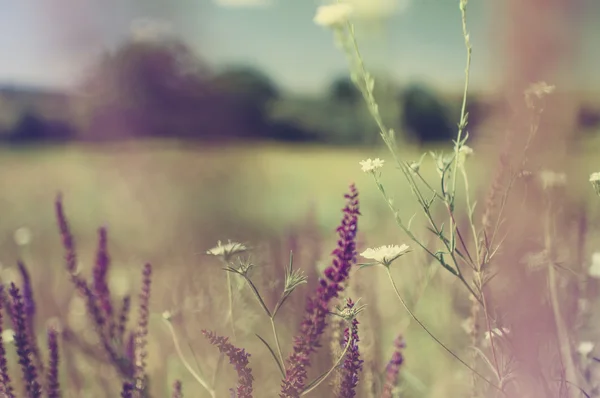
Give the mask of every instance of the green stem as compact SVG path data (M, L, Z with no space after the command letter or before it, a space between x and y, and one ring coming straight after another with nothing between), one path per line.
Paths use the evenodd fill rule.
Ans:
M405 309L409 314L414 321L437 343L448 353L472 372L483 380L491 386L500 391L503 391L492 382L480 373L474 369L456 354L451 350L434 335L430 332L428 328L420 321L410 309L400 294L396 284L391 274L389 267L386 267L387 274L390 281L392 285L394 291L397 297Z
M276 329L276 326L274 321L274 317L270 317L270 320L275 342L281 365L283 368L284 374L285 372L285 363L280 344L278 336Z
M228 315L230 322L232 330L232 339L235 343L236 337L234 321L233 312L233 293L232 289L230 273L226 272L227 279L228 293L229 311Z
M216 394L213 388L211 388L201 375L198 374L192 367L185 358L182 351L173 326L169 320L163 319L169 330L172 336L172 337L176 351L180 359L184 366L188 371L205 390L210 394L211 398L216 398Z
M337 367L340 363L345 357L348 350L352 342L352 338L349 338L344 350L336 362L328 371L328 372L321 376L316 382L311 385L300 394L300 396L304 396L318 387Z

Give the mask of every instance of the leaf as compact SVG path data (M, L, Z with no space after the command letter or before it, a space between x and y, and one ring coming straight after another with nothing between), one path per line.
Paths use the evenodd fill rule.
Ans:
M285 379L285 372L283 366L278 359L274 351L266 341L260 335L256 334L255 334L267 348L271 354L273 358L277 364L281 374Z

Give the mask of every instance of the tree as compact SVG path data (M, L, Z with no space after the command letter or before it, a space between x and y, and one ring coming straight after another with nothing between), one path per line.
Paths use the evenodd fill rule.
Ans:
M362 95L358 89L349 77L343 76L335 79L331 84L329 91L329 95L332 100L339 103L346 104L352 106L356 106L362 99Z
M421 143L445 141L453 139L455 134L455 123L450 120L447 108L433 90L424 85L416 84L408 87L404 92L402 98L402 124L409 136Z
M184 138L220 139L245 135L247 130L235 116L237 106L211 84L209 70L184 43L174 39L151 41L134 41L126 43L114 52L105 54L92 70L81 91L81 106L82 123L89 139L116 139L149 136Z

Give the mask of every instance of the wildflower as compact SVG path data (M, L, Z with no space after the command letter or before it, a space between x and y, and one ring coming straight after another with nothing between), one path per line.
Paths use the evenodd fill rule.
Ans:
M543 189L550 189L555 188L566 185L566 175L563 173L559 173L552 171L548 170L544 170L540 172L540 177Z
M489 341L492 335L495 337L501 337L505 336L511 332L508 328L501 327L503 328L495 328L490 331L486 331L484 334L484 339L485 341Z
M345 329L343 342L344 346L349 345L343 367L343 376L339 396L344 397L352 398L356 396L356 392L355 390L358 383L358 375L362 369L362 365L364 361L360 359L358 328L359 323L356 317L357 313L364 307L355 308L355 303L350 299L348 299L344 310L352 317L350 321L351 325Z
M110 291L107 282L107 276L110 264L110 258L108 254L107 228L100 228L98 232L99 240L96 256L96 261L93 268L93 280L92 287L94 292L97 296L101 307L107 317L110 318L113 311L110 299Z
M310 367L310 355L320 347L319 340L325 329L329 303L334 298L344 289L343 284L348 278L351 266L356 263L356 238L359 209L358 193L354 185L351 185L349 194L345 195L347 203L343 210L344 214L341 225L337 229L339 237L337 248L333 252L334 257L333 264L326 269L324 273L325 277L320 279L318 288L314 295L307 300L304 319L301 324L300 331L294 339L293 353L287 359L288 365L285 378L282 382L280 398L298 398L305 386L308 368Z
M317 12L313 20L316 24L322 26L327 27L331 27L338 26L346 22L353 10L353 8L350 4L344 3L338 3L336 4L326 5L318 7Z
M232 396L239 398L252 398L253 386L254 379L252 374L252 370L248 367L250 354L246 353L245 349L239 349L228 342L228 338L219 336L210 331L202 330L202 334L208 339L210 343L218 348L220 352L228 357L231 363L235 368L238 374L238 385L234 394L232 390Z
M378 158L377 158L373 160L369 159L359 162L362 168L363 173L364 172L374 172L375 170L383 167L384 162L385 161Z
M591 174L589 180L596 192L600 197L600 172L595 172Z
M135 340L135 369L134 373L135 379L135 390L141 393L145 388L145 382L146 376L145 372L147 351L146 351L148 331L149 315L149 305L151 281L152 268L150 264L146 264L143 269L142 286L139 296L139 316Z
M466 156L471 156L473 153L474 152L472 148L466 145L462 145L459 150L459 153L461 153L465 155Z
M14 239L16 244L20 246L24 246L28 245L31 241L31 231L26 227L21 227L16 230L14 234Z
M588 269L588 275L595 278L600 278L600 252L596 252L592 254L592 261L590 266Z
M462 145L459 150L458 154L457 163L459 167L464 167L464 166L466 159L472 156L474 152L472 148L466 145Z
M21 367L27 393L29 397L41 397L42 393L41 385L38 380L38 372L32 361L32 352L29 339L30 340L27 327L27 316L25 306L20 292L14 283L11 283L9 291L15 315L15 331L14 338L18 356Z
M577 348L577 352L582 356L586 357L593 351L595 344L589 341L583 341L581 342L580 342Z
M231 257L231 256L242 253L249 249L242 243L232 242L229 240L227 244L223 245L219 240L217 246L211 249L206 252L207 254L215 256L220 257L227 263Z
M181 381L180 380L176 380L173 384L172 389L172 398L183 398L182 385Z
M362 252L361 256L365 258L375 260L375 263L388 267L390 266L392 262L409 251L409 245L403 244L400 246L396 245L392 245L382 246L375 248L369 248Z
M553 85L549 85L545 82L541 81L541 82L532 83L525 91L525 97L526 103L529 108L532 108L534 104L533 102L534 98L541 99L546 96L554 92L556 87Z
M393 391L397 386L399 378L400 367L404 362L404 358L402 351L406 348L406 344L401 334L395 339L394 344L395 349L391 358L386 367L386 378L381 397L384 398L392 398L393 394Z
M59 351L57 337L57 331L51 328L47 332L48 339L49 357L49 363L46 382L47 396L50 398L58 398L61 396L58 371L59 361Z

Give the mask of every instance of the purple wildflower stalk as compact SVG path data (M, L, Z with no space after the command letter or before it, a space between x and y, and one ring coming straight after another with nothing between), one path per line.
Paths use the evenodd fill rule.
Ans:
M218 348L221 353L227 356L237 372L238 376L238 385L235 391L232 391L232 396L239 398L252 398L253 386L254 379L252 374L252 370L248 367L250 354L246 353L245 349L239 349L228 342L228 338L219 336L210 331L202 330L202 334L208 339L210 343Z
M55 201L55 209L60 233L63 245L66 251L65 258L67 271L72 275L76 273L77 269L77 260L74 240L65 214L62 199L62 195L59 194Z
M308 298L305 312L305 316L300 329L300 333L295 337L293 351L287 360L288 364L286 371L286 377L282 382L280 398L298 398L304 388L308 376L307 371L311 364L310 355L320 347L320 338L326 328L326 317L329 311L328 307L332 299L336 297L343 289L343 284L348 277L352 265L356 263L356 239L358 215L360 215L359 208L358 191L353 183L350 187L350 193L344 195L347 202L343 210L344 215L341 224L336 230L339 236L337 247L332 253L334 257L333 262L324 272L325 277L320 279L318 288L313 297Z
M356 395L356 389L358 382L358 375L362 369L363 360L360 359L360 355L358 343L359 342L358 329L359 322L355 317L351 322L351 326L345 329L343 343L344 348L348 343L349 345L343 367L343 374L339 397L342 398L354 398ZM355 304L351 299L348 299L346 306L348 309L352 309Z
M172 398L183 398L182 385L181 381L180 380L176 380L173 385L173 387Z
M116 333L115 337L118 342L123 342L124 337L128 320L131 303L131 299L130 296L125 296L123 299L122 305L120 309L117 327Z
M47 380L46 389L48 398L60 398L61 396L58 371L59 361L58 340L57 331L51 327L47 332L49 353L49 360L47 374Z
M110 258L108 254L107 241L107 230L103 227L98 230L99 240L96 257L96 261L93 270L93 288L94 292L98 298L101 307L105 315L109 319L111 319L113 311L112 304L110 298L110 291L107 282L107 276L110 263Z
M18 261L17 264L23 281L22 292L25 315L27 331L29 336L30 348L33 355L36 361L36 365L41 373L44 371L43 364L37 342L36 333L35 320L36 306L33 295L33 292L30 275L25 265L22 261Z
M42 393L41 386L38 381L38 374L36 369L31 360L32 354L26 322L27 317L24 304L23 299L19 290L15 284L11 283L9 293L12 299L15 318L15 343L19 360L24 378L26 391L29 398L40 398Z
M404 361L404 357L402 352L406 345L402 335L400 335L395 339L394 344L395 350L386 368L386 378L382 393L380 398L392 398L393 394L393 390L397 387L398 384L400 368Z
M121 398L133 398L134 386L131 382L127 381L125 381L122 386L121 394Z
M58 195L55 204L57 220L65 253L66 267L71 276L71 280L75 286L76 290L82 295L86 302L88 313L100 338L102 345L108 356L110 361L124 378L131 378L133 374L133 369L130 362L125 362L115 349L106 328L107 322L113 320L106 318L102 305L95 292L93 287L90 287L86 280L77 274L77 260L74 239L69 226L63 207L61 195ZM104 247L104 242L99 245Z
M135 368L134 373L135 381L135 390L141 394L145 390L146 378L145 372L146 362L145 360L147 355L146 348L148 331L149 313L149 303L150 295L151 275L152 269L150 264L145 264L143 271L142 289L139 296L140 302L140 310L138 323L138 327L135 338Z
M9 374L4 343L2 338L3 326L3 316L2 312L3 306L3 302L4 301L0 300L0 396L8 398L15 398ZM0 289L4 294L4 286L0 285Z

